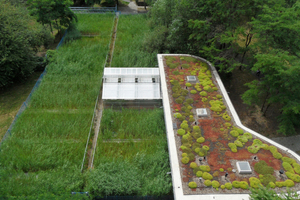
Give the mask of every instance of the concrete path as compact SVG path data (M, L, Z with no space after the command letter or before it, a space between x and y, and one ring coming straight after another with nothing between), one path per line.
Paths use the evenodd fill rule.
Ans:
M125 0L123 1L129 2L128 6L120 6L119 5L118 10L121 11L121 14L137 14L138 12L138 7L135 2L136 1Z
M300 155L300 135L295 136L285 137L269 138L276 142L294 151Z

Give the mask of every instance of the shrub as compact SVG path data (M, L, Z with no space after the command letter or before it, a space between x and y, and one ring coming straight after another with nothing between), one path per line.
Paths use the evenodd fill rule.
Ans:
M216 171L213 173L213 177L218 177L219 175L219 171Z
M191 98L190 98L185 101L189 104L191 104L195 101ZM192 109L191 107L190 111ZM192 91L193 91L193 90L192 89ZM194 89L194 91L195 91L195 90Z
M201 130L199 126L193 126L193 131L197 132L201 132Z
M193 143L193 147L192 148L194 152L196 149L197 148L201 148L201 145L198 143Z
M222 97L222 95L219 95L219 94L215 96L219 99L223 98Z
M226 121L231 121L231 117L227 115L229 114L225 113L222 115L222 118Z
M196 163L195 162L191 162L190 164L190 168L194 169L194 168L198 167Z
M211 169L210 168L208 165L200 165L200 170L204 171L205 172L210 172Z
M188 95L188 91L186 90L182 90L181 93L183 96L187 96Z
M216 189L217 191L220 186L220 183L219 182L214 180L213 182L212 180L212 187Z
M274 172L274 168L270 166L268 166L266 162L263 160L260 161L254 165L254 170L259 174L265 175L268 174L273 174Z
M273 188L277 187L276 186L274 182L269 182L268 187Z
M183 116L179 113L175 113L174 116L175 118L179 118Z
M293 181L289 179L284 182L284 183L286 187L293 187L295 185Z
M269 148L270 152L274 154L276 151L277 153L277 148L274 146L269 146Z
M265 186L266 186L271 182L275 182L276 180L275 176L274 176L270 174L265 174L267 175L263 175L260 179L261 183Z
M236 144L232 143L229 143L228 145L232 152L237 152L237 148Z
M166 64L170 67L169 68L173 69L179 66L178 65L177 63L168 63Z
M273 152L273 157L277 159L281 159L282 158L282 154L278 153L280 152L275 152L274 154Z
M202 98L202 102L207 102L208 99L204 97Z
M275 184L277 187L281 187L280 188L285 186L285 182L280 182L276 181Z
M196 94L198 92L195 90L191 90L191 94Z
M182 136L184 135L186 131L183 129L179 129L178 128L177 133Z
M183 164L187 164L189 161L189 157L183 157L181 160Z
M233 189L232 188L232 184L230 183L225 183L225 188L229 190Z
M239 134L236 130L232 130L231 132L230 130L230 134L234 137L238 137L239 135Z
M188 156L187 153L182 153L182 157L187 157Z
M229 123L227 121L224 125L227 127L231 127L232 125Z
M258 179L254 177L250 177L249 179L250 185L251 187L256 189L260 187L261 185L262 187L262 185L259 179Z
M298 174L294 174L290 172L286 172L287 177L292 180L296 182L300 182L300 176Z
M204 178L202 179L208 180L212 180L213 178L214 177L210 174L206 172L204 172L202 176ZM201 169L201 168L200 167L200 169Z
M181 66L186 69L192 66L188 64L182 64Z
M241 141L237 140L235 140L234 143L237 147L243 147L243 145Z
M249 187L247 182L245 181L241 181L239 185L241 189L248 189L248 187Z
M203 96L207 96L207 93L204 91L203 91L199 93L201 94L199 95Z
M249 152L254 154L258 152L260 148L258 147L256 147L252 145L253 146L249 146L247 149Z
M288 163L287 162L283 162L282 165L285 170L289 172L294 174L295 173L292 166Z
M297 163L296 162L294 159L287 157L283 157L281 158L283 162L286 162L292 165L293 163Z
M248 138L247 137L243 135L244 136L238 136L238 140L242 142L243 143L244 143L248 142Z
M191 87L193 85L191 83L187 83L185 84L187 87Z
M200 156L206 156L207 155L207 151L205 149L201 148L199 153L197 154Z
M198 188L197 187L197 183L195 182L191 182L187 185L192 189Z
M179 71L173 71L172 73L175 75L179 75Z
M300 165L297 163L292 163L293 167L294 167L294 171L299 174L300 174Z
M196 174L197 177L202 177L203 173L202 171L197 171Z
M212 182L209 180L205 180L204 183L204 185L208 187L212 185Z
M240 182L238 181L233 181L232 184L233 187L238 188L240 187Z
M201 148L197 148L193 151L196 151L194 152L198 154L201 150Z
M185 130L187 130L189 126L187 123L188 122L183 121L183 123L181 123L180 127Z
M249 139L247 140L251 140L253 138L252 134L251 134L247 132L243 134L245 136Z
M225 189L225 185L221 185L221 189Z
M207 151L209 150L209 147L207 145L203 145L203 147L202 148Z
M178 104L182 104L183 102L182 98L178 98L174 101Z
M224 169L222 168L219 169L220 172L224 172Z

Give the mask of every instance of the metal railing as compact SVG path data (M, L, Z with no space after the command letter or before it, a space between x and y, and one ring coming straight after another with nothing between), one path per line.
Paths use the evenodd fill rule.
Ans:
M69 7L74 13L89 14L93 14L109 12L117 12L117 7L118 9L117 5L114 7Z

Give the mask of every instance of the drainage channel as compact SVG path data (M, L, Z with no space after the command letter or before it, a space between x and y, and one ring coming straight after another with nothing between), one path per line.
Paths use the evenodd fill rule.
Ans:
M92 169L93 168L93 164L97 142L98 137L100 129L101 120L103 111L102 91L102 82L101 84L101 90L98 97L99 101L98 101L95 113L94 126L94 137L92 142L91 147L87 153L89 158L88 161L88 169ZM110 67L113 55L114 48L115 44L117 29L119 18L119 13L116 13L116 17L114 22L114 26L112 31L112 35L109 47L109 52L106 58L105 67Z

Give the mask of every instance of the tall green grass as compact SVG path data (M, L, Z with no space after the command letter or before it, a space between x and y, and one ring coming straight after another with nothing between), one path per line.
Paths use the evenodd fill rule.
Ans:
M106 109L103 114L101 124L101 132L97 144L97 148L94 160L94 170L88 171L88 176L86 189L93 195L139 195L143 196L150 195L162 195L171 193L171 177L166 173L170 171L163 113L163 109L143 110L124 109L121 111ZM118 144L114 139L121 141Z
M96 18L93 27L97 27L101 35L93 38L84 38L71 42L67 43L58 50L57 54L53 60L47 67L47 73L40 86L32 96L29 106L20 116L12 130L12 136L2 143L0 154L0 173L1 177L0 186L0 197L19 196L25 195L29 197L44 194L62 195L74 191L82 191L84 186L84 180L83 176L80 172L80 168L91 121L96 98L99 92L101 79L111 33L111 29L113 25L113 15L101 15L102 19L97 21L98 15L92 15L91 18L86 17L85 20ZM79 27L83 27L86 22L79 17Z
M154 67L157 65L156 52L152 53L149 53L143 50L143 43L145 36L150 30L148 23L149 20L146 15L121 15L119 19L117 32L117 36L115 46L114 53L111 66L114 67Z
M77 27L78 29L83 35L87 34L105 36L111 33L112 24L111 23L111 16L114 14L77 14L77 17L79 22Z

